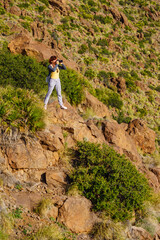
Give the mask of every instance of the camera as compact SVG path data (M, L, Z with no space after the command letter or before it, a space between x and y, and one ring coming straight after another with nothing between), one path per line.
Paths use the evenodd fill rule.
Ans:
M63 60L59 60L58 59L59 63L63 63Z

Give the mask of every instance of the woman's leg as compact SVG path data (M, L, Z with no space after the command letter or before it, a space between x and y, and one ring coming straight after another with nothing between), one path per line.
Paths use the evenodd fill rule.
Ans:
M56 84L56 80L54 79L50 79L50 81L48 85L48 91L45 97L44 103L46 107L47 106L50 96L51 95L54 88Z
M56 87L55 85L58 98L58 101L61 107L62 105L63 107L63 104L61 92L61 84L60 79L56 79Z

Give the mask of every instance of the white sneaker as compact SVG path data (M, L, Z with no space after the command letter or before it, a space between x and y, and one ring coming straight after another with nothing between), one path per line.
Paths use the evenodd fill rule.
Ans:
M44 109L47 110L47 105L44 105Z
M66 108L63 104L61 107L61 109L67 109L67 106Z

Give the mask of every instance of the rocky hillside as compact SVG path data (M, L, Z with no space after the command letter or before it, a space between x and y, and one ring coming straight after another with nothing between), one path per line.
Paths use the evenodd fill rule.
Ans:
M126 0L83 0L79 1L35 0L24 1L0 0L0 27L1 59L1 67L1 86L0 93L3 100L0 104L0 119L1 123L0 148L0 239L105 239L110 240L115 239L134 240L141 239L156 240L160 239L160 204L159 200L160 176L160 41L160 1ZM139 173L143 173L153 191L151 199L143 202L144 208L140 209L135 207L131 217L124 221L116 220L104 211L94 211L94 202L84 197L86 195L77 189L68 189L70 185L70 175L74 167L74 160L68 149L77 150L77 141L85 141L94 143L105 144L113 149L118 154L125 155L127 161L136 167ZM68 109L64 110L59 108L57 100L52 96L47 112L42 111L42 101L46 92L42 89L42 84L46 91L45 80L39 78L45 75L45 69L33 74L34 84L30 82L28 74L36 71L38 64L26 58L20 57L19 68L16 79L13 68L18 69L9 60L9 52L4 59L6 45L11 53L35 58L44 68L45 62L51 55L56 55L64 61L69 70L61 74L64 101ZM14 96L7 84L34 91L22 94L18 89ZM40 110L30 111L30 103L27 98L34 102L40 101ZM68 85L75 90L74 79L77 85L76 91L78 97L66 87L63 89L64 84ZM19 111L21 115L16 113L21 107L20 97L24 100L26 105ZM45 127L38 116L43 113ZM20 61L25 64L27 71L21 69ZM20 85L22 76L26 76L26 80ZM8 62L8 73L4 62ZM143 188L137 199L142 194ZM10 111L14 105L14 111ZM34 92L38 95L33 97Z

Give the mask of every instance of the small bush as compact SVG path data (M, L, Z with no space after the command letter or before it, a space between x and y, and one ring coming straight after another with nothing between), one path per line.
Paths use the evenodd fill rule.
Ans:
M47 85L46 84L45 79L48 74L48 72L47 67L43 66L42 64L37 62L36 60L26 56L18 55L11 54L10 52L4 49L3 48L0 52L0 73L1 71L0 78L0 82L1 86L5 87L8 85L12 85L12 86L21 88L26 89L33 89L36 93L40 93L43 89L47 89Z
M96 88L95 90L95 94L93 93L95 97L96 97L102 102L106 105L108 106L108 94L107 96L108 92L106 92L104 88L99 89L101 88Z
M82 102L82 101L84 97L83 89L85 85L85 81L84 80L75 70L68 69L64 71L62 71L60 72L60 76L62 84L62 89L66 94L68 101L72 104L77 105Z
M90 57L85 57L84 60L84 62L87 66L93 63L95 59Z
M93 68L88 68L85 72L85 74L84 74L87 78L91 80L95 78L96 77L96 73L95 70L91 69Z
M75 168L70 177L71 186L78 186L78 189L83 193L85 197L91 200L95 211L105 211L106 215L110 215L112 219L116 219L122 221L128 219L132 217L133 211L143 208L143 202L149 198L150 194L150 188L147 181L143 175L137 171L136 167L122 155L122 156L114 151L115 150L104 144L101 148L100 144L96 144L87 142L78 142L78 149L76 150L74 158L76 160L73 162Z
M131 92L135 92L137 89L137 87L135 83L132 79L126 79L126 85L127 89Z
M2 35L10 35L11 34L10 29L10 28L3 19L0 19L0 31Z
M159 92L160 92L160 85L156 87L155 90Z
M137 87L135 83L135 80L140 80L139 78L137 79L137 73L136 75L135 71L127 72L129 71L120 71L118 74L118 76L124 77L126 81L126 85L127 89L131 92L135 92L137 89Z
M111 23L112 23L112 18L108 16L105 17L101 15L94 15L94 20L96 20L102 23L102 24Z
M142 118L148 114L147 109L145 108L141 108L137 107L137 112L139 113L139 117Z
M141 74L144 76L153 77L151 71L147 70L143 70L145 71L141 71Z
M128 116L125 116L123 111L119 111L118 116L113 116L113 120L114 118L120 125L123 121L123 123L127 123L128 124L131 120L132 119Z
M108 42L107 39L99 39L97 43L98 46L108 46Z
M47 8L44 6L37 6L36 9L39 13L41 13Z
M0 8L0 15L2 15L6 13L5 9L1 7Z
M19 128L26 128L26 127L31 130L34 131L41 129L44 127L44 113L42 109L39 105L40 100L39 100L37 96L36 97L32 91L31 91L19 89L15 89L12 87L10 87L8 85L7 89L1 88L0 91L0 96L1 100L0 107L0 122L2 125L6 125L13 126Z
M113 93L109 93L108 96L109 96L108 101L108 105L112 107L114 107L118 109L121 109L123 106L123 101L121 99L120 95L118 93L112 92Z
M88 48L87 45L83 44L80 46L80 49L78 51L79 54L82 54L86 52Z
M24 3L18 4L18 7L22 9L24 8L28 8L30 5L30 4L26 2L27 3Z
M28 22L21 22L21 25L30 32L31 30L30 23Z
M112 78L116 76L117 75L113 72L107 72L103 70L99 71L99 72L97 76L101 81L103 81L108 87L109 80Z

